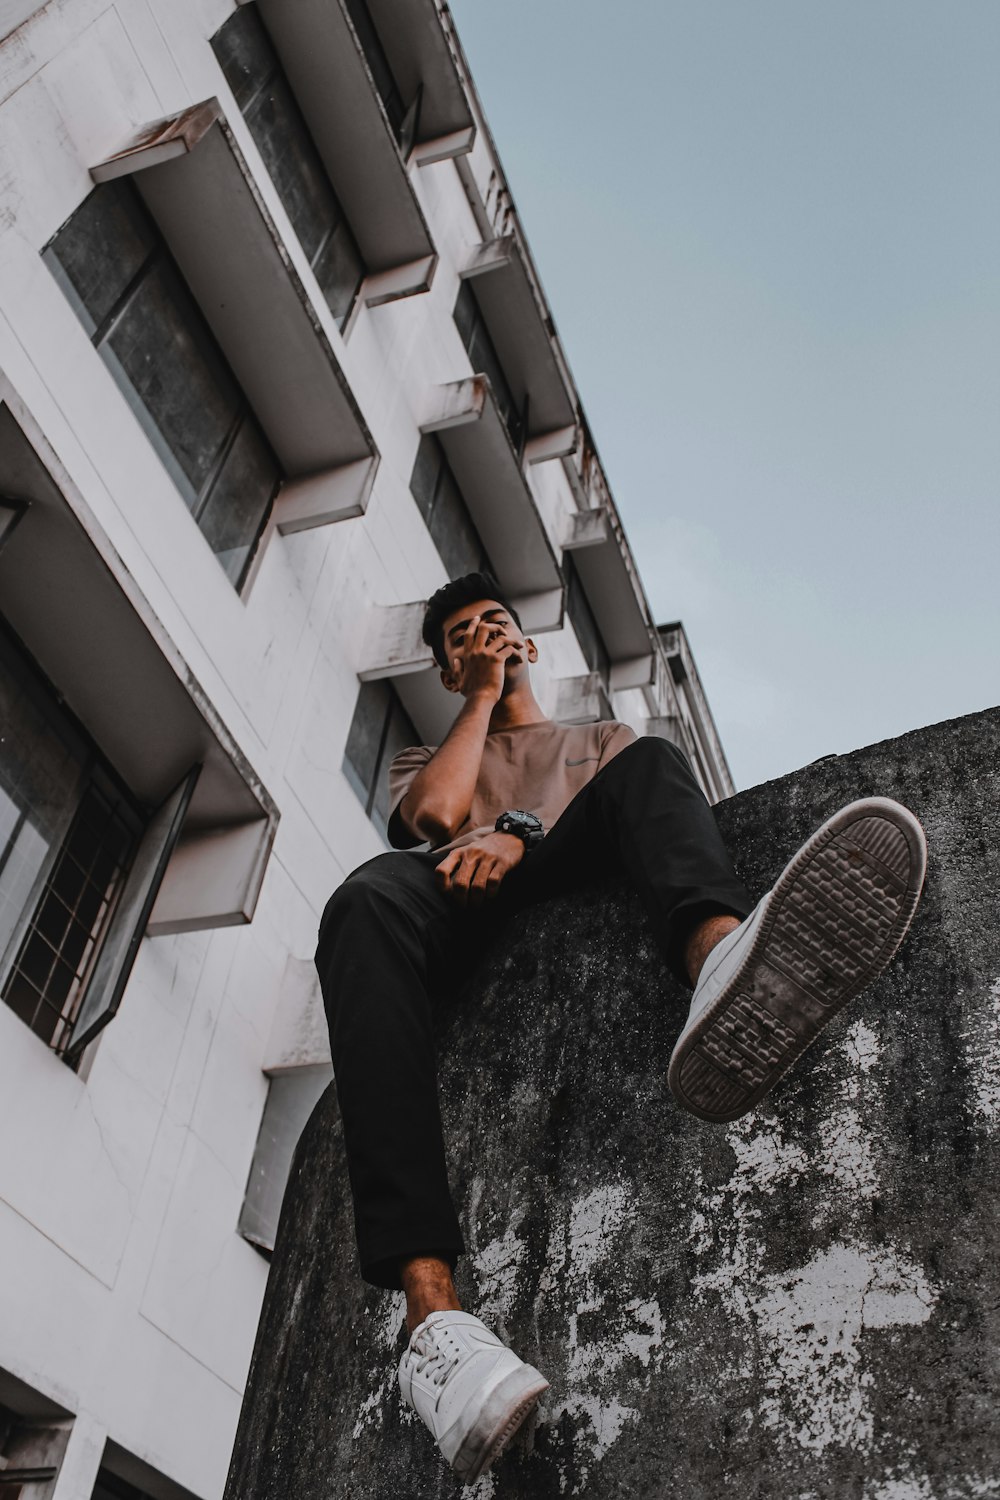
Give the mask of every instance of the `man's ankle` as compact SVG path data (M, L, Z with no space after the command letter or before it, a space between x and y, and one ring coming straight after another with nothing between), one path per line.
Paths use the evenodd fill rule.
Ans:
M461 1311L461 1306L453 1283L451 1267L447 1261L435 1256L413 1256L400 1262L400 1273L407 1304L406 1320L407 1330L410 1334L433 1312L452 1310Z
M701 970L708 955L719 942L737 927L741 925L741 919L733 915L714 915L701 922L693 930L688 939L685 951L685 962L692 986L696 985Z

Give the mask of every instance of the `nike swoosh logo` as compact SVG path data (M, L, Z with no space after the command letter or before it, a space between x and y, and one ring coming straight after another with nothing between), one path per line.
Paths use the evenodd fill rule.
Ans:
M575 767L590 761L599 761L600 757L596 754L595 756L585 757L578 759L571 759L567 758L565 761L566 766L571 767Z

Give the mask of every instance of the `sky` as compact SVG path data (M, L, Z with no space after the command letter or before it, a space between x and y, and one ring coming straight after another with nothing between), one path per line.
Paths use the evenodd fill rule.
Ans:
M995 0L484 0L452 0L453 12L543 284L657 620L683 619L737 786L748 787L813 761L1000 702L1000 4Z

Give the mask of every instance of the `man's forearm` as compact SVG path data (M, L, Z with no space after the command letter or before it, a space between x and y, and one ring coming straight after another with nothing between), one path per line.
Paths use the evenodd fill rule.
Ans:
M416 776L400 806L400 812L405 824L433 845L449 842L468 816L475 789L495 699L487 695L476 695L466 700L446 738L428 763Z

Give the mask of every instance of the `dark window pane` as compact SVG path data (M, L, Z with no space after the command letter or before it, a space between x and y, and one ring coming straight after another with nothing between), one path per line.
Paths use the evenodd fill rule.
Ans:
M67 933L71 922L70 911L54 894L50 899L44 902L35 918L35 925L40 934L55 948L59 947Z
M311 262L324 242L330 229L342 216L323 166L286 81L276 77L263 91L246 117L269 173L276 185L293 226Z
M89 929L97 924L105 903L108 887L99 887L86 880L81 880L78 887L73 914L76 920L85 924Z
M70 925L61 944L61 956L77 975L82 972L83 962L90 949L92 938L90 926L85 926L78 920L74 920Z
M405 107L379 36L365 0L346 0L347 8L390 123L398 141L405 114Z
M450 577L457 577L465 573L484 570L492 571L485 549L438 439L432 434L423 437L419 446L411 481L411 490Z
M134 408L166 460L190 508L194 510L233 425L240 403L240 394L191 295L166 256L150 268L110 330L102 351L133 403Z
M377 775L379 756L388 716L395 696L387 680L378 680L361 684L345 750L344 768L352 785L367 809L370 805Z
M227 574L237 587L241 582L280 479L280 469L255 421L247 414L199 517L200 527Z
M29 983L25 976L15 971L4 990L3 1000L26 1025L32 1025L40 1006L40 995L36 988Z
M478 308L470 282L462 280L453 313L455 324L467 351L471 345L479 315Z
M359 248L345 220L341 220L334 229L314 263L314 270L327 303L342 328L353 305L366 271Z
M18 970L21 977L41 996L45 993L56 964L56 955L46 944L32 934L28 939L18 960Z
M421 438L410 483L411 492L426 523L430 527L444 457L439 440L429 433Z
M419 743L417 732L394 692L392 692L392 703L388 726L378 764L371 815L372 821L382 836L386 838L390 806L389 771L392 759L402 750Z
M0 873L0 982L21 940L25 926L73 817L89 757L84 741L45 690L33 668L9 636L0 629Z
M213 39L213 46L295 230L312 264L327 302L342 325L347 318L365 271L361 256L305 120L282 69L280 61L254 4L239 8Z
M101 353L230 579L240 582L282 474L207 323L132 184L122 182L97 188L45 253L65 288L72 285L62 268L64 256L79 280L78 263L86 259L80 247L92 240L99 251L125 235L124 252L131 250L126 231L131 224L142 230L140 249L147 254L124 299L118 287L113 315L94 331L93 319L84 318ZM74 304L80 313L80 299L73 291ZM0 814L0 841L5 833Z
M248 4L240 7L212 39L212 46L227 81L243 114L280 67L273 45L260 17L256 5Z
M148 1494L131 1484L121 1479L102 1468L99 1473L92 1494L91 1500L152 1500Z
M129 184L120 181L104 184L94 190L46 248L45 257L71 299L78 315L91 335L106 318L157 245L157 234L143 206Z
M431 534L449 576L456 577L488 567L488 563L482 543L450 469L446 467L442 473L431 525Z

